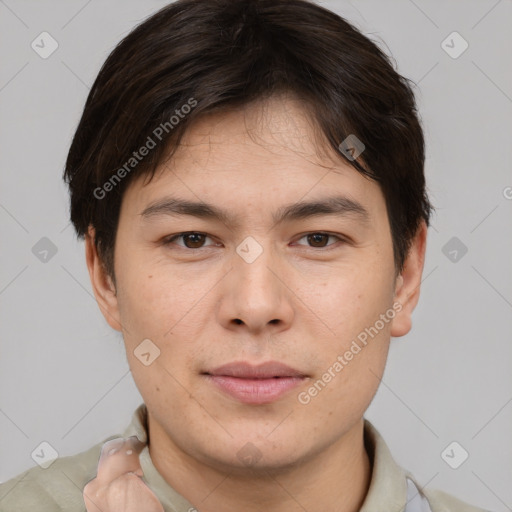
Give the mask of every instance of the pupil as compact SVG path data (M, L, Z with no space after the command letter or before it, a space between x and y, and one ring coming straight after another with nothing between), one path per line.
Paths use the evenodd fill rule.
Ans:
M312 238L313 239L313 243L320 243L321 245L321 239L320 241L318 237L325 238L327 235L319 233L311 235L310 236L310 243Z
M193 233L185 236L185 240L189 240L190 242L190 238L194 238L196 239L191 241L191 242L193 246L192 248L196 248L196 245L193 244L199 244L200 247L202 241L200 237L204 236L198 233ZM197 240L197 237L199 237L199 240Z

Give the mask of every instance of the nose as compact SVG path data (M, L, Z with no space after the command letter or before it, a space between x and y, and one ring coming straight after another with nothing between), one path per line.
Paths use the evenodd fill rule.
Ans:
M263 250L254 260L245 257L243 249L233 255L232 268L224 280L219 311L220 320L227 329L244 329L253 334L265 332L272 334L290 327L293 317L293 286L290 281L291 275L286 269L284 262L279 261L278 257L269 247L265 247L260 243Z

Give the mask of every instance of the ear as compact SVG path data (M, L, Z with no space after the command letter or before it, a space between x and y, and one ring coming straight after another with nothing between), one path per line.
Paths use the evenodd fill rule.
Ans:
M99 256L94 242L95 236L95 231L93 227L89 226L88 232L85 236L85 243L86 261L94 294L101 312L110 326L117 331L122 331L115 287L110 276L106 272Z
M390 333L392 337L398 337L403 336L409 332L412 326L412 313L419 300L421 280L424 265L426 246L427 226L423 220L412 242L405 261L403 270L396 280L394 302L399 302L402 307L397 313L392 321L391 329Z

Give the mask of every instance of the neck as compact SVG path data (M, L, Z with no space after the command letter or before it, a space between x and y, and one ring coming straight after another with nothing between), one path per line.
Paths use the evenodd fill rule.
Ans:
M201 463L177 447L156 422L148 420L149 453L155 467L170 486L202 512L230 512L271 510L277 512L299 512L321 510L325 512L359 512L368 490L371 478L371 465L364 443L364 424L362 419L337 441L324 450L285 469L275 469L264 468L256 470L239 469L225 470Z

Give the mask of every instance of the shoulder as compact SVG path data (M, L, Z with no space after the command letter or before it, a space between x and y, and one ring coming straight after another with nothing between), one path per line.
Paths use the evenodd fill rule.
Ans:
M32 512L36 510L40 512L57 512L63 510L67 512L85 512L85 504L83 498L83 487L96 476L97 465L103 443L117 436L111 436L87 450L74 455L56 459L47 469L37 466L33 467L0 485L0 512Z
M430 505L432 512L487 512L486 510L476 507L458 499L455 497L441 490L423 489L422 493L427 499Z

